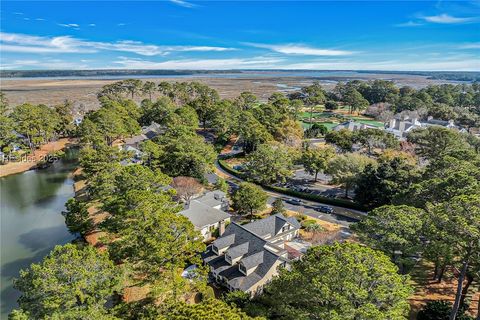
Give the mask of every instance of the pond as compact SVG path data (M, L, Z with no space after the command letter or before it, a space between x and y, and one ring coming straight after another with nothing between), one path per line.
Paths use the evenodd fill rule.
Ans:
M74 237L67 231L62 214L65 202L74 195L71 173L77 164L77 151L69 148L64 159L58 161L48 168L40 170L35 170L0 178L1 248L1 311L0 318L6 319L9 312L18 305L16 301L20 294L12 286L12 279L18 276L19 270L28 267L31 263L40 261L55 245L69 243Z

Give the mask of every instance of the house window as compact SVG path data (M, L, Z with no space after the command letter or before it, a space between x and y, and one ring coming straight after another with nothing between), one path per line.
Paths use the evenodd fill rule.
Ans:
M287 225L282 228L282 232L285 232L289 230L289 225Z
M239 268L240 272L244 273L246 276L247 272L247 271L244 265L243 264L239 264Z
M212 251L216 254L218 255L219 253L218 248L216 246L212 245Z
M229 255L225 255L225 259L227 263L228 262L230 264L232 264L232 260L230 256Z

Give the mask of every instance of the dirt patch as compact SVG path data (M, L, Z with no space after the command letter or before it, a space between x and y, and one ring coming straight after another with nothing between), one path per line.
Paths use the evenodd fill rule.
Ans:
M428 262L422 262L414 268L411 274L412 278L412 283L415 289L415 292L409 299L411 307L410 319L415 319L418 312L428 301L443 300L454 302L457 283L457 278L453 269L448 269L442 282L438 283L436 280L432 280L433 274L433 265ZM480 296L479 285L478 281L471 284L467 298L470 302L470 307L469 311L472 316L476 316Z

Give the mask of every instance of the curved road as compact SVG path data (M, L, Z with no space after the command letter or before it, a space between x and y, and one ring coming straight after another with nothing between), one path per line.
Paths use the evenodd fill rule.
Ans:
M355 210L326 204L334 209L334 214L329 214L316 211L314 208L322 204L322 203L292 197L268 190L264 189L269 196L268 203L271 204L275 199L279 198L284 201L285 208L316 218L329 222L338 224L344 227L344 232L349 233L348 228L351 223L358 221L367 213ZM222 174L229 185L233 186L237 186L239 182L245 181L244 180L235 176L221 168L217 160L215 164L217 172ZM301 205L296 205L285 202L288 199L297 199L301 200Z

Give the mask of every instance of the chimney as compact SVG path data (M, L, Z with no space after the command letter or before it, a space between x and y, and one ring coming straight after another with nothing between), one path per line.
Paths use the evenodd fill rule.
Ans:
M222 236L225 231L225 220L221 220L223 221L220 221L219 232L219 236Z

